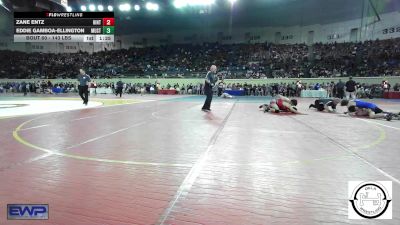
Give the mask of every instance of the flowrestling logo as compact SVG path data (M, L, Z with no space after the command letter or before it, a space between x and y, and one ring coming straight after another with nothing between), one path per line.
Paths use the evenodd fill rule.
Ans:
M7 219L10 220L47 220L49 217L49 208L48 204L8 204L7 207Z
M348 210L348 219L392 219L392 182L390 181L364 182L358 181L349 181L348 186L349 197Z

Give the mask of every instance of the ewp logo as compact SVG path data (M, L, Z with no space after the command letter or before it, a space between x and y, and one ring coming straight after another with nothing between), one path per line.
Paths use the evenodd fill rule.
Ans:
M8 204L7 207L7 219L10 220L48 220L49 208L48 204Z

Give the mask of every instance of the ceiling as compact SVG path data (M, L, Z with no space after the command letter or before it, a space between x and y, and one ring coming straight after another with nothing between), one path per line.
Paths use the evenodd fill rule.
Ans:
M400 9L400 0L238 0L233 7L225 0L217 0L217 4L211 7L180 10L176 9L171 6L171 1L159 1L161 10L158 12L147 12L143 9L140 13L135 12L123 13L116 11L117 25L117 31L125 34L130 33L155 32L170 32L182 30L211 29L229 28L232 23L232 29L243 27L286 26L317 24L324 24L359 18L366 14L375 16L372 4L379 14L396 11ZM203 10L202 14L199 10Z
M216 3L210 7L196 7L181 9L177 9L173 7L172 0L68 0L69 4L75 9L79 9L82 4L93 4L114 5L116 22L116 34L123 34L144 33L155 32L168 32L170 33L182 30L200 30L229 28L233 29L247 27L284 26L288 26L330 23L359 18L366 15L375 15L373 8L380 14L400 10L400 0L238 0L232 7L228 0L216 0ZM117 9L119 4L128 2L132 5L139 4L143 7L138 13L132 9L130 12L121 12ZM160 6L160 10L156 12L150 12L143 9L147 1L157 2ZM13 0L16 1L28 1L26 0Z

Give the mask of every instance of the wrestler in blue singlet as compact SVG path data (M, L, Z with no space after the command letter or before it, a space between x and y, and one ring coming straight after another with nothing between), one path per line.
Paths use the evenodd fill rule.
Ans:
M356 107L360 108L373 109L371 110L378 108L377 105L373 104L373 103L361 101L359 100L354 100L355 104L356 102Z
M355 104L356 102L356 107L361 108L367 109L371 109L373 111L377 114L379 113L383 113L383 110L379 108L376 104L368 102L366 102L358 100L354 100Z

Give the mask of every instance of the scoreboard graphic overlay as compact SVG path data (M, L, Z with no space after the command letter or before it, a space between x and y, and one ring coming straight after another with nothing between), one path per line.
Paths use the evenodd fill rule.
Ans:
M115 27L114 12L14 12L14 42L114 42L114 35Z

